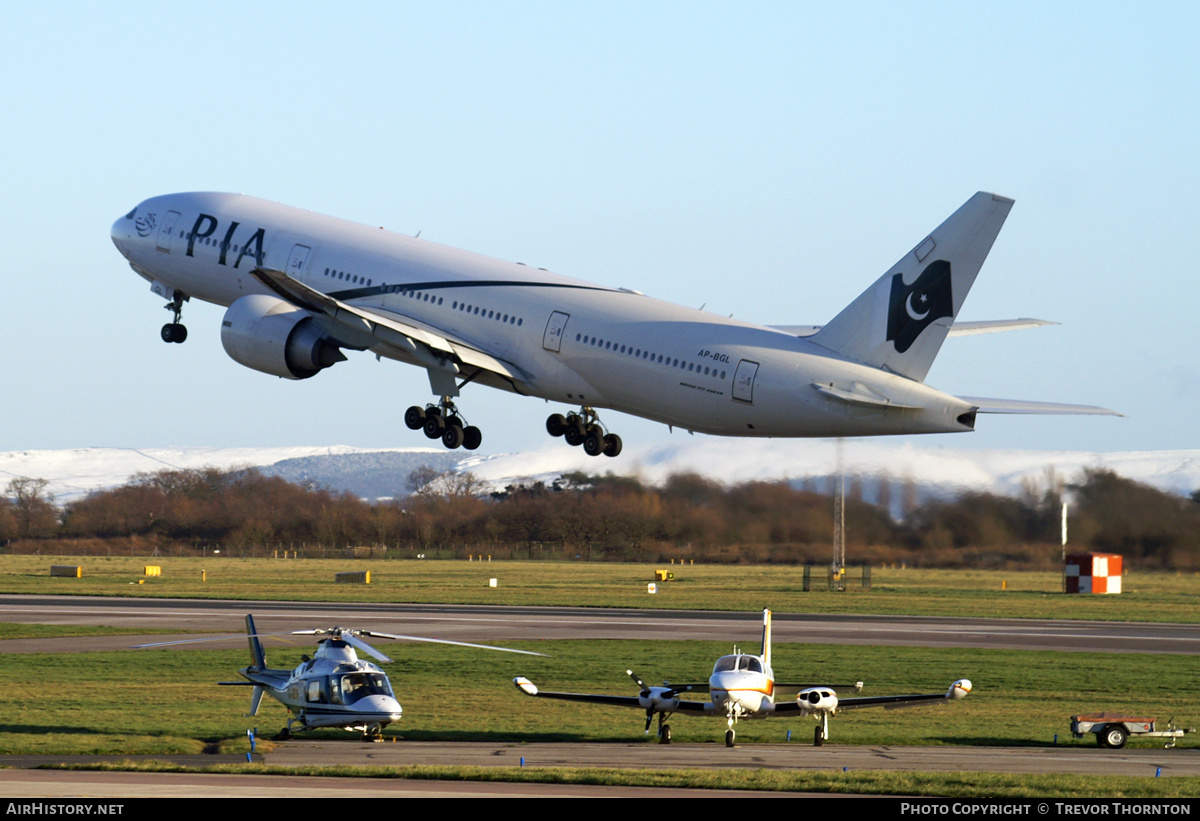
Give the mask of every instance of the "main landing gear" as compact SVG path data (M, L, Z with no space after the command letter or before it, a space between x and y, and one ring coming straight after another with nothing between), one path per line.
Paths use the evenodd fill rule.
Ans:
M186 297L181 291L175 290L171 301L166 304L165 309L173 311L173 321L164 325L161 330L161 339L167 343L183 343L187 337L187 328L180 322L183 302Z
M411 430L422 430L429 439L440 439L449 450L463 447L469 450L478 449L482 440L482 434L477 427L465 425L450 397L443 397L439 404L430 404L423 408L414 405L405 412L405 423Z
M593 409L583 406L579 413L571 412L565 416L557 413L549 416L546 423L547 430L553 437L563 437L570 446L582 445L586 453L591 456L605 455L611 457L617 456L622 451L622 442L618 434L606 433Z

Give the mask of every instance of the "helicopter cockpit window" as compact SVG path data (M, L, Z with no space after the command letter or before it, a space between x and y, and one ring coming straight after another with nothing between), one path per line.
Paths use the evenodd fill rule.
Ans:
M310 703L327 703L325 689L322 685L324 683L322 679L311 679L307 685L306 700Z
M394 696L385 675L381 673L357 673L340 676L340 686L342 702L347 705L354 703L365 696L374 695Z

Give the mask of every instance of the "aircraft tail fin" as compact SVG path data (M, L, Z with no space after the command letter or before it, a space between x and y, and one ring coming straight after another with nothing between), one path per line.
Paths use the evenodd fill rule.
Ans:
M771 610L764 608L763 615L762 660L767 667L771 667Z
M810 339L826 348L848 358L923 382L1012 206L1015 201L995 194L979 191Z
M252 668L260 671L266 669L265 654L256 629L253 618L251 614L246 614L246 620L247 636L252 662ZM257 692L258 688L256 688L256 695L261 699L261 694Z

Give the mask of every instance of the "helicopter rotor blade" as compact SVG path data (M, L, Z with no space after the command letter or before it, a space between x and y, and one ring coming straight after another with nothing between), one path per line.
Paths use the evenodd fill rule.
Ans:
M361 639L349 631L346 631L341 634L341 639L350 644L357 649L384 663L389 663L393 661L392 659L378 651Z
M507 652L544 657L544 654L529 651L457 641L407 635L398 635L364 630L358 631L359 635L393 640L425 642L467 647L479 649Z
M131 646L131 649L142 649L167 646L179 645L236 639L245 639L249 637L259 638L286 635L286 633L258 634L239 633L233 634L185 640L178 640L166 642L151 643Z

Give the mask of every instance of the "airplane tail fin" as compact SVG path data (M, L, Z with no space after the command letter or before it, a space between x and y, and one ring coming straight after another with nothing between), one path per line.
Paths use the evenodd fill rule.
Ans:
M265 654L262 646L259 640L252 615L247 613L246 618L247 637L252 661L252 669L261 670L266 670ZM261 694L256 686L255 695L261 699Z
M771 667L771 610L764 608L763 613L763 625L762 654L763 662L767 667Z
M978 192L832 320L809 339L842 356L923 382L1014 202L992 193Z

